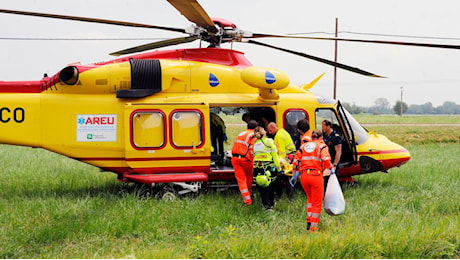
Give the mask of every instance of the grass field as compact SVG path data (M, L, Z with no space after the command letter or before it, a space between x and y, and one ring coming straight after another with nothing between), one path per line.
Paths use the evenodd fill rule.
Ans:
M298 189L294 201L283 198L277 202L274 213L261 210L258 194L256 194L256 205L244 207L239 193L233 190L209 190L195 198L186 198L170 201L144 197L142 191L133 186L116 182L114 174L100 171L91 166L39 149L0 145L0 165L2 169L0 187L0 258L7 258L460 258L460 205L458 153L460 140L459 127L438 126L434 127L381 126L371 128L408 148L412 155L411 161L402 167L391 170L389 174L375 173L355 177L359 184L343 188L347 206L344 216L330 216L322 212L320 232L313 234L305 233L305 195ZM416 122L433 120L418 116ZM392 123L401 123L391 117Z

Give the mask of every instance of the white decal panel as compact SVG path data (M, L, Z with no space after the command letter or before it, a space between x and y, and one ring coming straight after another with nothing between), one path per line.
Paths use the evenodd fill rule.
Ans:
M116 134L117 132L117 115L109 114L96 114L92 115L77 115L76 120L76 142L110 142L118 140Z

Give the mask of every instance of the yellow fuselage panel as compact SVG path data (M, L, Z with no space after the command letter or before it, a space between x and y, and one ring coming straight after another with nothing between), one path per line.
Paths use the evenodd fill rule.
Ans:
M22 93L18 94L14 93L7 93L0 96L0 143L19 145L34 147L40 147L41 145L42 134L41 123L42 118L40 94L26 94Z
M388 160L402 158L410 157L410 153L404 148L398 144L391 141L386 137L382 135L374 134L369 134L369 137L367 141L357 146L357 150L358 154L368 156L377 160Z

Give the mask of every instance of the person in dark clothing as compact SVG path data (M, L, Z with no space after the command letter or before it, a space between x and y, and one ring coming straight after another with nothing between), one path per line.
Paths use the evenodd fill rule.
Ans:
M340 135L332 128L332 122L328 120L327 120L322 121L323 140L324 142L328 147L329 152L331 157L331 161L333 165L333 170L334 170L337 177L339 177L339 164L342 152L342 139ZM328 179L329 181L329 176L325 176L324 187L327 187Z

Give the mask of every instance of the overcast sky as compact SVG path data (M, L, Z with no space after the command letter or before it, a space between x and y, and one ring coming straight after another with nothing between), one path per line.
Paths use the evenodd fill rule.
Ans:
M201 4L211 17L225 18L235 23L239 28L253 32L282 34L295 33L317 33L311 36L334 36L326 34L335 32L335 18L339 19L339 37L452 44L460 45L460 0L445 1L395 0L380 1L352 0L307 1L243 0L222 1L218 0L199 0ZM114 59L108 53L167 38L186 36L179 33L167 32L151 29L143 29L4 14L0 14L0 80L38 80L46 73L53 75L69 63L80 62L84 64ZM338 69L337 98L342 101L362 106L372 106L377 98L387 98L392 106L401 98L401 86L403 93L403 101L410 105L430 102L437 107L447 100L460 104L460 50L453 50L360 43L350 43L340 42L338 49L338 62L366 70L388 78L371 78ZM0 0L0 8L108 19L184 28L191 23L165 0L30 0L12 1ZM281 69L289 75L292 84L306 84L322 73L327 73L311 91L326 97L333 97L333 67L268 48L239 43L232 48L243 52L254 65ZM269 39L261 41L328 59L334 60L334 43L327 41L284 39ZM126 40L71 41L13 40L6 38L105 38L121 38ZM168 48L198 48L198 42ZM427 38L397 37L402 36L418 36ZM368 34L391 35L382 37ZM224 48L232 47L227 43Z

